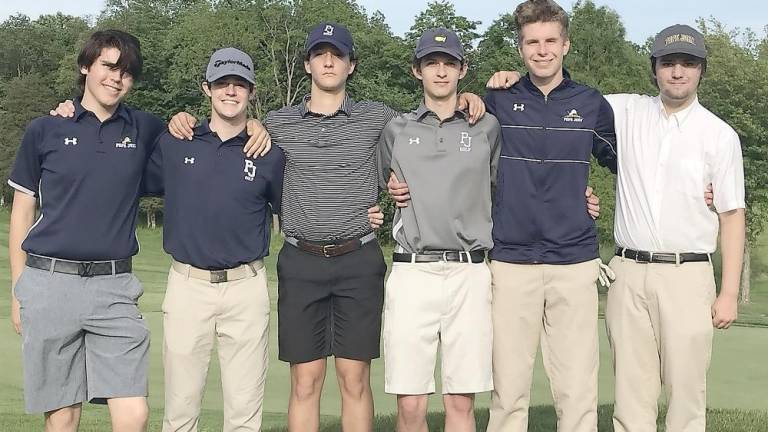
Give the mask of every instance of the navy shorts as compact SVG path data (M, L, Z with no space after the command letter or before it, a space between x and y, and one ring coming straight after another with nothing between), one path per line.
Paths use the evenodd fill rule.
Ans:
M379 357L384 285L386 267L380 247L376 241L370 241L359 249L340 256L327 258L311 254L285 243L278 256L278 339L280 360L292 363L308 362L329 356L357 360L370 360Z

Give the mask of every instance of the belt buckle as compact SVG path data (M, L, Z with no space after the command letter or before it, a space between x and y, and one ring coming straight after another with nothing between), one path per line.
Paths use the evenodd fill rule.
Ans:
M332 244L328 244L330 245L323 245L323 256L327 258L331 258L334 250L339 245Z
M218 283L227 282L228 280L227 275L227 271L225 270L217 270L213 271L210 271L210 282L213 283Z
M90 277L94 275L92 273L93 269L93 262L80 262L78 265L78 275L82 277Z
M444 262L448 262L447 253L448 255L449 251L443 251L441 257L442 255L442 261Z

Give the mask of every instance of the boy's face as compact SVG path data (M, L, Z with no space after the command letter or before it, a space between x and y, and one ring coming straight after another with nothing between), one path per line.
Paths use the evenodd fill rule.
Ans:
M451 97L456 94L459 80L465 76L467 71L467 65L462 63L461 61L445 53L433 53L425 56L419 60L419 67L413 67L412 72L418 79L422 81L424 93L434 99L443 99Z
M348 55L344 55L333 45L326 43L321 43L314 47L309 54L309 59L304 62L306 72L311 75L313 84L325 91L335 91L344 88L348 77L352 74L355 68L355 63L351 61Z
M655 64L655 76L662 98L673 101L679 101L683 102L695 98L702 73L702 60L694 56L686 54L669 54L656 59Z
M534 77L544 80L551 79L562 70L564 57L568 53L570 46L570 40L564 37L562 25L558 22L536 22L523 25L521 30L519 52L530 74Z
M242 77L230 75L221 78L211 83L203 83L203 90L211 99L212 108L221 118L232 119L245 115L248 105L249 99L252 93L252 85Z
M116 66L120 56L120 51L116 48L103 48L98 58L88 67L81 67L80 72L86 76L85 81L85 85L84 98L90 98L105 108L110 108L116 106L125 97L132 87L134 82L132 75L127 72L121 72Z

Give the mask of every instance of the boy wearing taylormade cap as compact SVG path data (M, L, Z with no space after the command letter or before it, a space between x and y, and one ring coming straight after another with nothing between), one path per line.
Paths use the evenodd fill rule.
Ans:
M675 25L662 30L656 37L651 52L651 69L660 94L656 97L623 94L607 96L615 114L617 136L623 150L619 153L615 225L616 255L610 264L617 278L608 293L606 322L614 360L615 386L614 430L618 432L656 432L657 402L663 386L667 399L666 432L704 432L706 416L706 378L711 353L713 328L726 328L737 318L737 299L743 255L745 223L744 215L745 201L743 166L739 138L733 129L697 102L697 88L706 69L707 52L702 34L689 26ZM719 231L722 260L722 282L717 298L711 256L716 248ZM714 194L714 212L700 199L700 190L711 182Z
M466 75L467 65L462 44L455 33L444 28L426 30L418 41L413 60L412 73L423 83L424 99L419 109L392 120L383 131L379 147L380 181L384 187L392 174L408 184L411 198L408 206L395 210L393 235L398 245L393 257L394 264L386 285L384 317L385 392L397 395L398 416L397 427L399 432L428 430L426 419L428 395L435 392L434 373L439 345L440 349L443 400L445 408L445 431L473 431L475 427L473 406L474 394L492 390L491 274L485 262L486 251L491 248L491 185L495 179L500 147L500 127L495 117L487 114L474 125L469 124L466 114L456 108L458 81Z
M202 88L211 101L211 117L196 127L191 143L176 139L167 132L161 135L148 164L145 181L147 192L165 196L163 247L173 258L163 305L163 355L165 390L164 432L196 431L211 353L217 344L221 372L224 408L224 431L260 430L268 356L268 331L270 304L263 258L268 255L272 214L278 211L281 199L284 156L279 148L256 160L245 155L247 108L254 91L253 62L247 54L234 48L224 48L215 52L210 58Z

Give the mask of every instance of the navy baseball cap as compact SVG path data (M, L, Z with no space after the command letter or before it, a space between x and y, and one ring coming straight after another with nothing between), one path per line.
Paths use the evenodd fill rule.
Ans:
M463 45L454 31L443 28L433 28L425 31L418 41L415 51L415 58L420 59L429 54L438 52L447 54L463 62L465 57Z
M243 52L235 48L222 48L214 52L210 58L206 73L206 81L210 83L215 81L225 76L233 75L241 77L251 83L255 85L254 69L253 62L250 56Z
M321 43L328 43L334 46L344 55L353 55L354 51L354 45L351 33L345 26L331 22L321 22L310 31L306 40L305 47L305 52L308 53L316 46Z
M659 32L654 41L651 52L651 57L657 58L665 55L682 53L687 54L704 59L707 57L707 51L704 42L704 38L702 34L690 26L677 24L666 28Z

